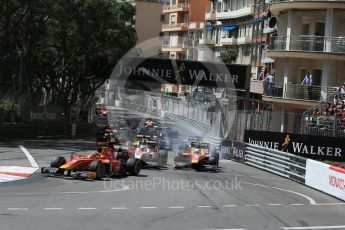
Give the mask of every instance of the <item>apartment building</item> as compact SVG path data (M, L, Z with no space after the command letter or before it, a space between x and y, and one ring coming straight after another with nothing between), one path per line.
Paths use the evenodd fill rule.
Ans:
M251 75L251 92L257 94L262 95L264 92L262 81L268 73L274 74L274 59L267 56L268 46L269 42L272 37L276 36L277 28L277 22L276 18L271 13L269 9L270 5L269 1L265 0L254 0L254 9L253 32L252 38L251 59Z
M268 57L275 60L275 82L273 88L263 96L263 101L271 103L274 111L301 113L312 107L319 102L333 96L339 86L343 85L345 77L345 1L315 1L309 0L299 1L295 0L287 1L273 0L270 9L271 14L277 18L278 23L277 36L270 39L267 53ZM301 84L308 72L312 77L311 85L306 86ZM285 120L302 120L292 116L285 116ZM284 121L278 121L277 123L284 124Z
M213 51L204 54L201 59L207 61L218 61L219 55L227 49L238 49L238 55L235 64L250 64L251 60L252 29L253 29L254 0L214 0L206 12L205 17L207 25L203 40L201 40L200 44L205 45Z
M163 8L166 23L161 28L163 38L162 51L166 57L173 59L192 60L198 60L198 46L199 38L201 38L204 25L205 10L210 4L210 0L170 0L170 3L165 5Z

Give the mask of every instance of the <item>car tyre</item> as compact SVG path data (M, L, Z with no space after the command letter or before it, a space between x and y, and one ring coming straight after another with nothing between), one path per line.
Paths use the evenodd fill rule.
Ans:
M105 167L104 163L102 163L102 162L98 160L95 160L91 162L89 170L92 172L96 172L96 175L97 179L101 179L105 177L106 170Z
M57 174L62 174L60 175L64 174L65 169L60 169L61 166L65 164L66 164L66 159L64 157L60 156L55 156L52 160L50 164L50 167L53 168L58 168L58 170L54 173Z
M168 157L168 151L164 150L160 150L159 153L159 165L161 166L163 166L167 165Z
M126 169L129 174L130 172L130 175L137 176L139 175L141 167L141 161L139 159L133 158L129 158L127 161L127 165Z

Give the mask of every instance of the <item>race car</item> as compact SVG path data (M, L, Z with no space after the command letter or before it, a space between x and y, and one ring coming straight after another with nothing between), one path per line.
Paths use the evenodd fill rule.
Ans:
M145 166L157 167L159 168L164 166L167 165L168 153L166 150L160 149L160 145L158 141L156 140L141 140L134 144L138 144L138 146L136 149L134 154L134 158L139 159L144 167Z
M101 179L107 176L126 176L127 174L135 176L139 175L141 167L141 161L135 158L129 158L125 159L125 155L123 151L116 150L112 147L105 147L97 149L97 152L85 156L81 154L71 155L71 158L68 162L63 156L55 156L52 160L49 167L41 167L41 173L52 176L73 176L77 178L86 179Z
M212 155L210 152L210 145L209 143L197 142L191 142L191 146L185 145L180 146L179 151L179 152L175 154L173 164L174 168L187 167L191 167L196 169L200 169L202 167L207 165L211 166L213 170L217 170L218 169L219 161L219 155Z

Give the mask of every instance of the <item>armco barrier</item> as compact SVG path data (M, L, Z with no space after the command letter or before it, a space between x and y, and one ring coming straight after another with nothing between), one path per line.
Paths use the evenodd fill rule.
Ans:
M306 185L338 198L345 201L345 169L340 168L333 166L320 162L313 160L308 159L306 166L306 172L305 183Z
M306 163L307 159L303 157L298 156L288 153L255 145L247 144L244 163L273 173L299 182L301 183L305 183Z

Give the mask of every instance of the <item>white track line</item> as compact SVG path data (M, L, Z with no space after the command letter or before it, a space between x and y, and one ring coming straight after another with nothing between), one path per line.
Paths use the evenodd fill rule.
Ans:
M8 210L15 211L25 211L29 209L27 208L8 208Z
M111 210L126 210L129 208L125 207L112 207Z
M281 206L283 204L269 204L269 206Z
M319 204L315 204L315 206L334 206L341 205L345 205L345 203L317 203Z
M300 227L281 227L281 229L288 230L307 230L324 229L345 229L345 225L341 225L343 226L316 226Z
M236 207L236 205L222 205L222 207Z
M140 209L154 209L158 208L153 206L151 207L140 207Z
M198 208L213 208L213 206L195 206Z
M39 166L33 157L30 153L24 146L20 145L18 147L22 150L28 159L29 161L32 166L32 167L37 168L39 168Z
M255 204L251 205L252 204L247 204L244 206L251 207L259 207L260 205L259 204Z
M78 208L78 210L96 210L96 208Z
M63 208L44 208L44 210L63 210Z
M315 205L316 203L316 201L310 197L301 193L300 193L290 190L277 187L270 186L262 184L258 184L246 182L241 182L241 184L245 184L257 186L263 187L270 188L278 190L287 192L301 196L308 200L311 205Z
M183 209L186 207L182 206L173 206L169 207L169 209Z

